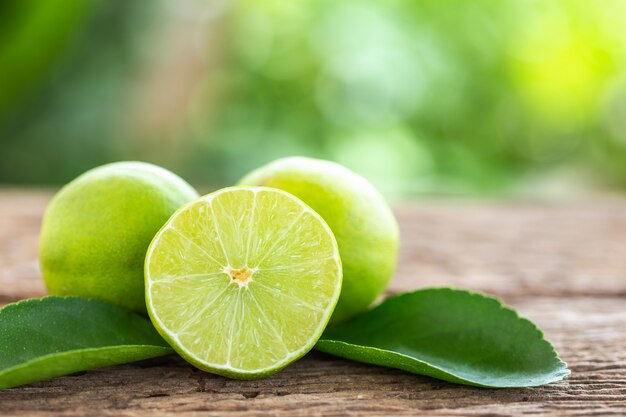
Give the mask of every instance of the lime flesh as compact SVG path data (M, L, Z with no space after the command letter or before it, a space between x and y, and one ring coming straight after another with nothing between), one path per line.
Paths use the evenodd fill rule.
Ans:
M147 253L145 269L147 308L155 327L180 355L202 370L240 379L254 379L275 373L310 350L323 331L336 305L341 289L342 271L337 244L331 231L319 215L295 197L283 191L260 187L235 187L222 190L198 199L176 212L154 238Z

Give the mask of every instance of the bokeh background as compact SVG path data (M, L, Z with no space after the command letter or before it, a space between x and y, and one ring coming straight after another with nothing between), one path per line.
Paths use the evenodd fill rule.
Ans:
M0 1L0 183L15 185L59 185L94 166L117 160L143 160L163 165L197 185L216 187L231 184L249 170L284 155L305 155L335 160L366 176L389 195L449 194L456 195L556 195L597 190L626 190L626 0L567 0L563 1L501 0L266 0Z

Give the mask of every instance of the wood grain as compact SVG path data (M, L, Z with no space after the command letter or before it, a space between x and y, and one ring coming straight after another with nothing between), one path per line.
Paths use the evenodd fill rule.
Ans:
M233 416L446 415L626 415L626 199L603 198L593 202L546 203L542 202L432 201L402 205L396 209L402 232L402 248L398 270L389 291L393 293L426 286L452 285L497 294L542 328L573 372L566 381L539 388L510 390L489 390L461 386L385 368L356 363L313 352L275 376L259 381L239 382L200 372L175 356L81 373L0 392L0 415L80 415L143 416L164 415ZM51 196L51 192L0 189L0 303L45 294L36 260L37 233L44 208Z

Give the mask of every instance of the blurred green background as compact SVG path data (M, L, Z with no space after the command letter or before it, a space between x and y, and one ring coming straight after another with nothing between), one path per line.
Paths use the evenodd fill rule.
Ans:
M335 160L363 174L388 194L554 194L582 190L626 189L626 1L436 0L277 0L39 1L25 0L0 2L0 184L62 184L95 165L118 160L142 160L160 164L180 174L194 184L215 187L233 183L249 170L283 155L305 155Z

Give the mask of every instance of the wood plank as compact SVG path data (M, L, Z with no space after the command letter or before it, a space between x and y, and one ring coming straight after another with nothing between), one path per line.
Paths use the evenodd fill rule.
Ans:
M234 381L197 371L176 356L97 370L0 392L0 407L5 412L20 411L35 415L39 412L50 411L89 416L91 410L125 411L129 415L153 415L157 413L203 412L218 416L228 411L237 416L266 415L409 415L420 414L469 416L489 412L493 415L530 414L573 415L599 413L605 415L626 413L626 376L623 368L626 363L626 352L623 348L626 340L626 313L622 299L588 297L566 298L535 297L515 299L512 304L542 327L572 368L573 374L569 380L539 388L491 390L460 386L391 369L350 362L315 352L275 376L259 381Z
M397 211L401 226L402 244L399 267L391 289L402 290L419 286L456 286L483 291L498 295L626 295L626 199L614 198L591 202L571 202L549 203L469 201L455 202L445 201L403 205Z
M520 294L535 295L626 295L626 199L615 198L592 203L510 203L481 201L441 202L431 201L401 205L396 211L401 227L401 250L397 273L390 287L391 293L429 286L455 286L486 292L500 296ZM0 189L0 282L5 284L0 294L0 301L6 302L45 293L36 260L37 241L42 213L53 193Z
M258 381L233 381L198 371L175 356L144 362L100 369L37 383L0 392L0 409L2 415L105 415L138 416L167 415L277 415L292 416L315 415L515 415L520 414L559 415L626 415L626 199L604 198L592 203L493 202L479 201L430 201L400 205L397 210L402 232L402 248L398 271L389 291L398 292L425 286L453 285L497 294L541 327L574 372L569 380L534 389L490 390L460 386L391 369L355 363L314 352L273 377ZM52 193L47 192L0 189L0 303L45 293L36 262L36 244L41 215Z
M14 301L25 298L45 295L45 288L41 279L37 258L37 245L41 219L46 206L52 196L52 192L43 192L25 191L14 189L0 189L0 304Z

